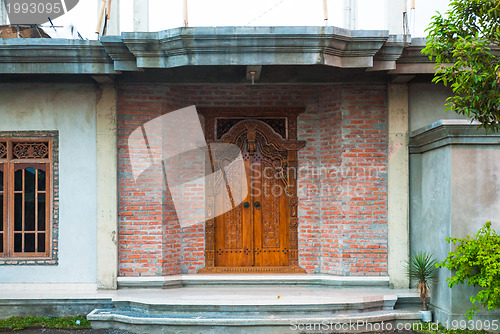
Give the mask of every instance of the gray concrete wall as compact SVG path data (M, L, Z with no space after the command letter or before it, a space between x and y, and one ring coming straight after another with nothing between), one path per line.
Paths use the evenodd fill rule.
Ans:
M451 226L451 214L450 210L451 192L451 178L450 174L451 156L451 147L446 147L438 150L434 150L421 154L410 154L410 254L422 251L431 252L436 259L443 259L450 249L445 240L450 234ZM439 270L438 286L434 287L431 302L435 307L448 308L452 300L446 282L447 272Z
M466 125L462 122L453 122L449 123L436 123L425 131L414 132L410 144L410 246L411 253L422 251L430 251L439 262L445 259L453 246L446 242L447 237L464 237L468 234L473 236L486 221L491 220L494 228L500 232L500 145L491 143L500 143L500 135L491 134L485 137L483 130L476 130L475 125ZM465 313L471 306L469 298L478 291L465 285L459 285L450 289L446 280L452 273L446 269L438 269L437 281L432 291L431 302L436 320L442 323L465 319ZM474 317L475 320L492 320L500 318L500 310L487 312L483 311Z
M446 106L445 108L446 99L451 93L450 89L442 85L438 85L428 82L430 83L409 83L409 122L410 132L414 131L442 119L467 119L467 117L458 114L454 112L445 112Z
M96 283L96 90L93 85L73 84L0 84L0 131L47 130L59 130L60 194L58 260L58 265L6 265L1 267L0 283Z
M452 151L452 237L464 237L468 234L474 234L487 221L492 221L492 227L500 232L500 146L455 146Z
M500 234L500 146L485 145L487 146L454 146L452 153L452 185L452 198L451 202L452 224L451 237L462 238L468 235L474 236L486 221L492 221L492 227ZM470 308L469 296L476 291L468 287L453 287L452 313L461 316ZM495 313L500 320L500 309ZM474 317L479 320L483 315L479 315Z

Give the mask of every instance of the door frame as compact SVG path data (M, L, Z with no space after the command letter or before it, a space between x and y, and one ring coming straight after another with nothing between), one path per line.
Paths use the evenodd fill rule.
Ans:
M197 107L198 113L204 116L205 124L205 136L207 144L218 143L228 143L233 144L243 133L251 131L255 134L256 128L265 138L267 144L282 152L287 152L288 180L289 206L289 237L288 266L238 267L219 267L215 265L215 218L208 219L205 223L205 267L199 270L200 273L305 273L304 269L300 268L298 264L298 212L297 181L298 165L297 152L305 146L306 142L297 140L297 116L304 112L306 108L286 107ZM209 185L206 189L206 205L207 217L214 209L214 194Z

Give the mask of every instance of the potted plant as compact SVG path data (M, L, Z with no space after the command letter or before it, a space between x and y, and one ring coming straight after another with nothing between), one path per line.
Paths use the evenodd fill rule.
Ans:
M428 310L427 301L431 287L435 280L436 262L432 255L426 252L418 252L418 253L411 255L407 267L408 275L411 281L416 283L415 287L419 293L419 296L423 303L423 309L421 312L423 322L430 322L432 319L432 313Z

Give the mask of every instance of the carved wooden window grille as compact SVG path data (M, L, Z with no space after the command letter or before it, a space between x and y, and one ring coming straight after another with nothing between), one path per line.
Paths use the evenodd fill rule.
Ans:
M50 256L51 248L51 223L52 157L52 139L0 138L0 257L7 258L46 258Z
M48 143L13 143L12 154L14 159L38 159L47 158L49 149L48 147Z
M220 139L226 133L236 124L246 119L256 119L261 121L267 124L277 133L284 139L287 139L287 117L272 117L246 118L242 117L236 118L222 117L216 118L216 139Z
M0 142L0 159L5 158L7 154L7 146L6 142Z

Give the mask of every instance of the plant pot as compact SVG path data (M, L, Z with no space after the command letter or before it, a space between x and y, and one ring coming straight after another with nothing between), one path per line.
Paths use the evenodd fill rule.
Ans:
M428 310L426 311L420 311L420 312L422 316L422 322L427 323L431 322L432 320L432 312Z

